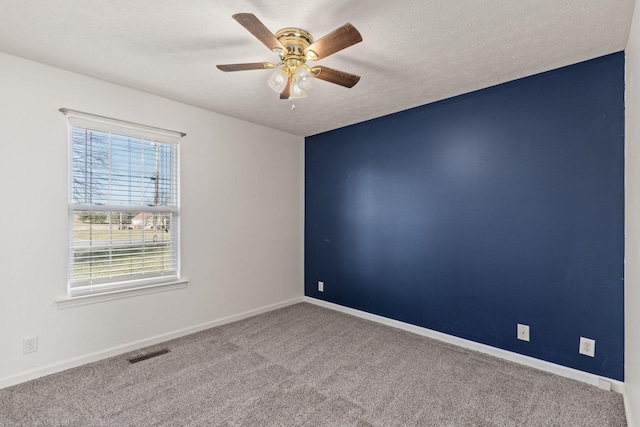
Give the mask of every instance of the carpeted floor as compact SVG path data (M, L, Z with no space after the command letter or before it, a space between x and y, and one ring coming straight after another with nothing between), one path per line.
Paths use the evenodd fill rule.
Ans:
M407 426L626 426L622 396L588 385L305 303L302 303L235 323L215 328L132 353L112 358L0 390L0 426L6 426ZM171 352L133 365L127 358L165 347Z

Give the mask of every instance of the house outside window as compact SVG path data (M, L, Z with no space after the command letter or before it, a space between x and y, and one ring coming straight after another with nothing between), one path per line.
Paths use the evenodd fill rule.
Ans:
M61 109L69 118L69 254L68 293L70 297L173 282L180 278L179 259L179 139L183 134Z

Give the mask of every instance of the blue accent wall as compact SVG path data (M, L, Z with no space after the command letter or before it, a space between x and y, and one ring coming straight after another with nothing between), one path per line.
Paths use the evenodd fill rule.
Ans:
M306 138L305 295L610 378L624 380L623 262L624 258L624 56L621 52ZM578 355L579 336L596 339L596 358ZM516 323L530 325L531 342L516 340ZM317 292L317 281L324 281L324 292Z

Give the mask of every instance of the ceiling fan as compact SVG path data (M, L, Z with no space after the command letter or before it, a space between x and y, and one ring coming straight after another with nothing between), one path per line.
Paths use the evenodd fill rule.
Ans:
M360 80L360 76L344 72L321 65L310 67L305 63L309 60L319 60L362 41L362 37L358 31L352 24L348 23L327 34L315 41L309 32L298 28L284 28L274 34L254 15L250 13L239 13L231 16L271 50L278 55L280 59L279 63L263 62L216 65L223 72L268 69L275 69L268 81L269 86L275 91L280 93L280 99L292 99L305 97L307 92L311 87L315 78L346 87L351 88Z

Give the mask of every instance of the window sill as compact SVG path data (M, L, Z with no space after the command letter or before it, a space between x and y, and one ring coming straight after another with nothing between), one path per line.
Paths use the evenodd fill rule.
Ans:
M84 305L98 303L137 296L186 288L188 284L188 280L182 279L177 281L166 283L153 284L134 288L116 290L94 294L83 295L71 297L60 297L55 300L59 309L64 309Z

